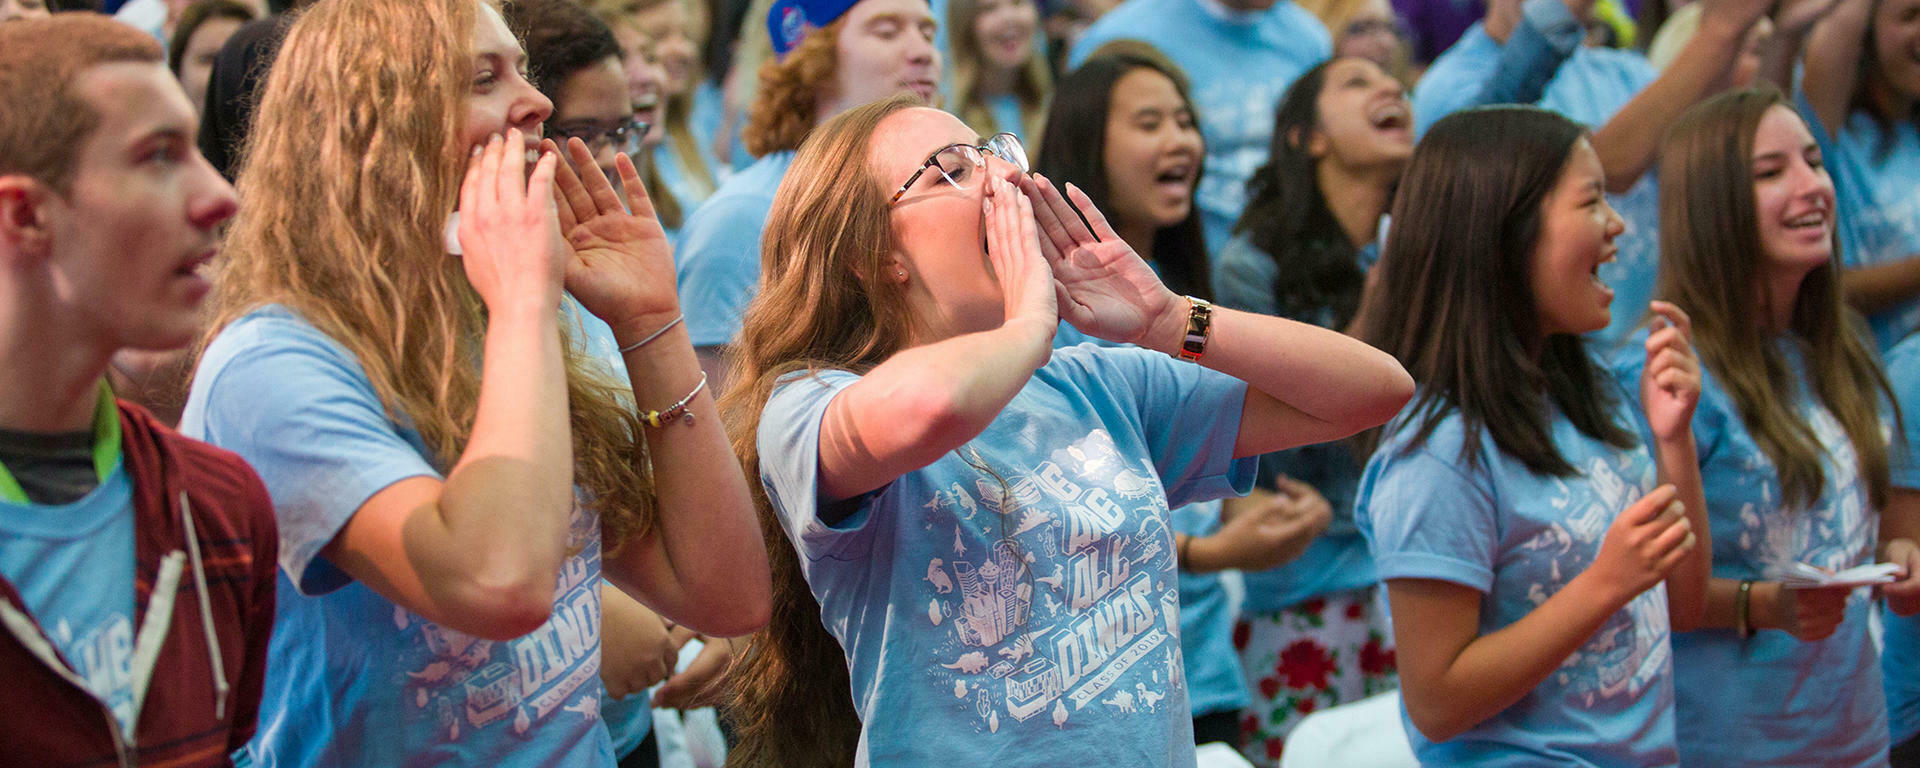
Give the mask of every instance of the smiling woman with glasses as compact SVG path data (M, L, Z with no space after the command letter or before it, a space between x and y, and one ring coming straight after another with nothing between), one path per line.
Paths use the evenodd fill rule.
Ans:
M1411 382L1390 358L1339 334L1287 321L1222 310L1170 291L1083 193L1025 173L1024 151L1004 133L983 141L953 115L898 98L865 105L826 122L801 148L774 199L762 248L762 284L735 343L734 387L722 399L737 453L759 478L777 591L775 617L735 664L732 714L740 739L730 756L749 766L908 765L1000 762L1015 752L1052 765L1094 760L1126 766L1193 766L1195 754L1180 645L1175 552L1167 508L1245 491L1260 452L1343 436L1388 419L1412 393ZM1137 346L1051 348L1062 319L1100 340Z

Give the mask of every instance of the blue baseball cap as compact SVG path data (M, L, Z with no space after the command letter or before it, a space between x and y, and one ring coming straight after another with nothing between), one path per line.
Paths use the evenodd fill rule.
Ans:
M783 58L811 31L832 24L860 0L776 0L768 14L767 23L776 57Z

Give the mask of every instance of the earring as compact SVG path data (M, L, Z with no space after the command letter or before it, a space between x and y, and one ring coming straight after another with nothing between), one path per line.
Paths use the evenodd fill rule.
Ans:
M900 280L905 280L907 277L907 273L902 269L896 268L896 278Z

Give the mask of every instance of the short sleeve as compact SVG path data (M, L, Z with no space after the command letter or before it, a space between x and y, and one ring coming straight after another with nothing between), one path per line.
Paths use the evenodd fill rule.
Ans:
M796 375L776 387L763 409L756 439L760 462L760 477L774 511L792 541L808 558L820 555L851 556L866 544L865 527L871 515L871 504L864 503L848 517L830 525L820 515L818 488L820 432L825 413L833 398L860 379L856 374L837 370L808 375Z
M758 286L762 231L770 206L770 199L755 194L717 194L695 211L680 231L676 270L677 286L692 344L696 347L724 346L730 342L740 329L742 317Z
M418 476L441 477L416 447L403 438L351 353L305 323L288 317L249 317L224 330L203 355L182 426L184 431L239 454L257 470L271 497L280 533L280 565L304 595L324 594L347 584L352 578L317 555L369 498L397 481Z
M1257 467L1257 458L1233 459L1246 393L1246 384L1234 378L1148 350L1132 347L1108 349L1080 347L1056 352L1056 357L1065 357L1088 366L1097 375L1124 382L1133 397L1131 417L1138 423L1147 451L1161 477L1170 508L1246 493L1251 489Z
M1212 287L1217 303L1222 306L1249 312L1270 315L1277 314L1277 305L1274 293L1274 283L1278 275L1278 268L1272 258L1256 246L1243 234L1230 240L1222 250L1213 271Z
M1355 517L1368 539L1379 579L1414 578L1445 581L1487 592L1493 584L1499 534L1497 507L1486 483L1464 474L1453 462L1442 460L1433 452L1447 447L1430 443L1420 449L1376 459L1363 483Z

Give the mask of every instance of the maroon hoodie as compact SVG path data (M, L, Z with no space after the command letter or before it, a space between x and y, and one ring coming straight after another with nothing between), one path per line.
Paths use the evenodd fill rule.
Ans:
M277 534L268 493L254 471L235 454L177 434L134 405L121 401L122 459L131 481L135 521L135 735L123 734L111 710L88 691L30 613L13 584L0 577L0 766L142 766L146 768L230 765L229 754L250 739L255 726L274 611Z

